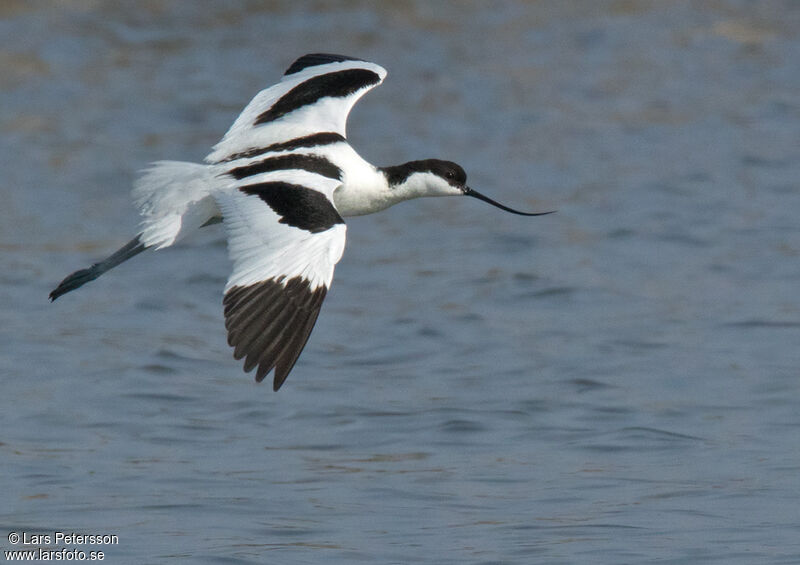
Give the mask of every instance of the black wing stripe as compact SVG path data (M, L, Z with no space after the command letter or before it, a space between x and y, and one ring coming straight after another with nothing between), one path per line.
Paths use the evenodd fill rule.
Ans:
M239 187L243 193L257 196L268 205L278 215L282 217L278 222L314 233L323 232L344 221L328 198L322 192L300 185L277 181L272 182L256 183Z
M309 171L332 179L341 180L342 170L324 157L318 155L298 154L287 154L269 158L232 169L227 173L238 180L263 173L291 169L297 169Z
M312 290L308 281L298 276L288 280L284 286L281 278L266 280L253 285L232 287L225 295L223 302L229 343L235 348L236 359L245 358L244 367L248 372L258 365L256 380L261 381L274 368L276 372L273 387L276 391L281 386L306 344L320 311L327 289L324 285Z
M278 143L272 144L265 149L270 152L285 151L303 147L313 147L327 145L347 141L341 134L334 132L322 132Z
M321 132L314 134L293 139L283 142L275 143L263 148L252 148L241 152L235 153L217 162L219 163L232 161L236 160L255 157L267 153L274 152L289 151L300 148L306 148L322 146L347 141L341 134L333 132Z
M378 74L371 70L355 68L327 73L309 78L290 90L275 102L271 107L256 118L254 125L264 124L278 119L295 110L315 103L322 98L329 97L346 97L362 89L379 83L381 79Z
M284 76L294 74L310 67L336 62L351 61L363 61L363 60L347 56L334 54L320 53L311 53L303 56L294 61L290 67L285 71Z

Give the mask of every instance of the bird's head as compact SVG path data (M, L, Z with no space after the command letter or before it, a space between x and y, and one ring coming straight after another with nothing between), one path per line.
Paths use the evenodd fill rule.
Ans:
M470 188L466 184L467 176L463 168L454 162L435 159L413 161L396 166L381 168L387 179L390 189L397 192L403 200L425 196L470 196L476 198L508 212L521 215L532 216L545 215L553 212L531 213L518 211L501 204Z

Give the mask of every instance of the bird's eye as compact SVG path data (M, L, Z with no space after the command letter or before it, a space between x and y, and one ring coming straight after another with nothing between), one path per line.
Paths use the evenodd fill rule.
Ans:
M455 175L453 171L447 171L446 176L449 179L453 179Z

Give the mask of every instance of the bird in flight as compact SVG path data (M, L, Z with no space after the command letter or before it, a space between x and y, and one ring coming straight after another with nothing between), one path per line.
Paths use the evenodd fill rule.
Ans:
M351 57L320 53L301 56L287 69L279 83L258 93L207 157L204 164L170 161L155 162L134 184L132 197L142 217L140 234L108 258L67 276L49 295L51 301L99 277L103 273L147 249L167 248L201 227L223 222L233 268L224 290L223 307L229 345L233 347L235 359L243 359L246 373L257 367L255 378L260 383L274 368L273 389L277 391L285 381L309 338L344 247L346 228L343 217L374 213L405 200L426 196L471 196L514 214L534 216L550 213L526 213L509 208L468 187L464 170L453 162L435 159L417 160L394 166L376 167L361 158L346 140L346 121L351 108L366 92L383 82L387 72L379 65Z

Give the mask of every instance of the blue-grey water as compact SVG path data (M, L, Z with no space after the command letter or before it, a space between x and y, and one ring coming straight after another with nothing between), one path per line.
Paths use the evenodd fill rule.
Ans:
M39 543L48 549L103 550L109 563L743 564L800 564L800 4L794 1L420 2L16 2L0 3L0 493L0 549L14 549L8 534L117 534L119 543L100 546ZM514 207L559 212L539 219L508 215L473 199L422 199L349 221L347 248L309 344L280 393L246 375L226 344L220 297L229 269L222 229L212 228L176 248L142 255L51 305L46 295L63 276L116 250L137 231L129 190L137 171L159 158L200 161L257 91L275 82L295 57L314 50L343 53L382 63L390 76L355 108L349 124L350 142L378 165L436 156L462 163L473 187Z

